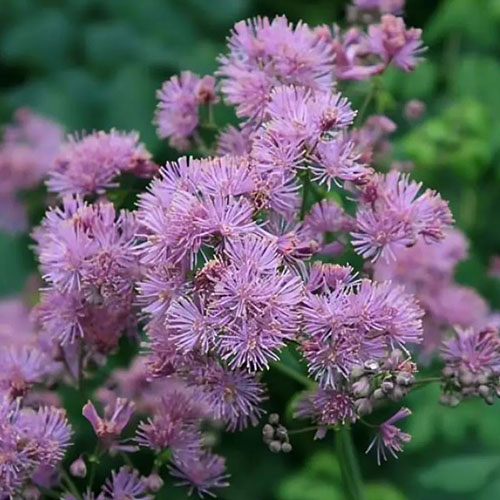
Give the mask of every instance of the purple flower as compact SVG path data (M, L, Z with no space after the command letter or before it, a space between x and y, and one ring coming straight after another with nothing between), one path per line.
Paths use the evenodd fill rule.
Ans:
M409 343L416 344L422 342L422 321L423 311L419 306L414 297L406 292L403 287L397 286L390 282L376 283L365 279L355 286L356 292L349 295L349 313L364 331L371 332L370 337L374 339L381 337L392 347Z
M329 141L322 141L317 147L314 156L314 161L311 166L311 170L313 174L313 179L320 184L325 184L330 191L332 182L338 185L342 181L349 181L355 184L364 185L374 173L374 170L360 162L360 155L355 148L355 143L350 140L345 136L341 136Z
M351 286L357 284L359 280L357 279L356 274L351 266L343 266L336 264L323 263L319 261L315 261L310 268L306 271L305 282L305 287L308 292L327 292ZM320 312L323 310L321 302L318 304ZM311 295L308 295L308 300L310 300Z
M216 333L210 321L198 304L195 304L190 298L183 296L175 300L171 305L168 310L166 322L166 326L179 351L185 353L198 349L205 354L213 345Z
M196 181L198 189L202 191L204 195L209 195L214 197L237 196L250 193L254 190L254 180L247 157L227 155L219 158L200 160L197 166L198 173Z
M164 82L161 89L157 91L158 104L155 116L155 122L157 126L157 132L160 138L169 138L170 145L175 148L181 150L187 149L189 145L189 139L194 132L199 122L198 105L215 101L215 94L213 77L206 76L201 79L190 71L183 71L180 76L176 75Z
M180 292L185 281L185 272L182 266L159 266L151 268L137 285L138 293L138 302L142 307L142 311L153 319L158 320L163 320L173 298Z
M83 407L82 412L83 416L91 423L95 433L103 444L110 449L117 449L117 444L123 430L128 423L134 411L134 403L122 398L117 398L113 404L106 405L104 409L104 418L100 417L92 402L88 401Z
M420 119L425 111L426 106L424 102L417 99L412 99L407 101L404 108L404 114L406 119L410 121Z
M282 86L277 88L272 92L267 111L271 121L266 126L276 132L279 137L295 143L302 141L312 149L323 134L345 128L352 123L355 115L348 100L340 95L329 91L319 92L312 92L302 87Z
M302 287L300 279L287 271L263 272L246 262L240 266L233 264L221 277L219 282L215 285L211 304L209 307L214 324L219 328L224 328L224 333L220 338L217 348L223 358L230 360L230 365L245 366L253 370L267 367L269 359L277 359L276 351L284 345L284 340L292 337L296 332L298 321L297 306L301 299Z
M189 486L188 494L190 495L195 491L201 499L206 495L213 497L217 496L211 491L216 488L221 488L229 486L227 480L229 476L226 473L225 462L224 458L217 455L206 452L201 452L195 456L188 455L187 458L175 459L173 466L169 468L171 474L180 480L176 484L180 486Z
M252 235L244 238L229 241L225 251L231 263L238 268L246 267L255 270L260 273L274 273L282 263L278 255L276 246L266 239Z
M223 131L219 135L217 143L217 151L219 155L228 155L243 156L249 154L252 146L252 131L250 127L238 129L233 126L229 126Z
M264 387L256 376L240 369L232 370L212 362L202 373L200 384L214 418L227 424L227 430L243 429L250 424L256 426L264 412L260 407L261 403L266 399Z
M429 313L433 317L440 322L449 325L465 327L474 326L478 325L487 317L489 310L488 306L484 298L479 295L477 291L472 288L450 283L436 290L431 294L422 296L421 301Z
M0 144L0 227L6 230L14 232L22 231L27 228L27 218L24 206L17 198L17 194L21 190L34 188L50 169L63 140L63 129L55 123L34 113L25 107L16 111L14 124L6 126Z
M136 440L139 445L150 448L159 453L167 448L171 448L175 456L181 454L185 456L193 453L199 449L200 443L199 424L202 418L208 415L207 410L197 392L185 388L181 390L170 391L162 397L153 417L140 423L137 432Z
M30 456L40 464L52 466L56 465L64 456L66 450L70 445L72 434L72 429L68 422L65 410L52 407L40 407L37 412L30 409L23 409L20 413L16 422L16 425L23 438L29 442Z
M305 217L304 222L309 231L316 235L323 235L323 233L343 231L349 227L349 217L339 205L335 201L326 199L313 205L310 211Z
M289 173L300 166L305 157L304 138L299 134L292 133L287 136L283 134L283 129L278 126L268 127L263 133L256 134L250 154L254 164L259 173Z
M369 40L365 33L361 32L358 28L351 28L342 34L339 29L335 28L333 39L329 27L320 27L322 36L331 43L333 49L335 54L335 76L340 80L364 80L380 73L384 70L384 64L370 61L370 50Z
M498 374L500 371L500 339L496 330L490 328L478 329L469 328L465 329L455 327L455 336L443 342L441 350L441 355L445 362L452 368L457 370L461 369L474 374L478 374L489 371Z
M19 489L34 465L30 457L28 449L24 446L19 446L20 434L15 424L18 413L18 404L10 401L7 397L0 396L0 455L2 459L0 462L0 494L7 497L14 494Z
M74 345L76 341L82 338L84 334L83 329L84 308L80 299L76 294L63 294L51 289L41 290L41 299L34 311L34 315L45 331L64 346L69 345Z
M354 423L357 418L354 406L354 402L348 394L330 389L321 389L321 388L311 393L304 393L296 405L294 417L302 419L310 419L319 426L314 439L321 439L325 436L328 426L350 423Z
M171 265L187 260L191 264L196 261L196 254L203 244L214 247L227 239L257 231L257 226L252 219L254 210L250 202L243 196L236 196L252 189L253 183L248 171L248 163L243 159L225 157L212 160L188 160L181 158L177 164L170 164L162 173L162 178L154 182L150 192L141 197L138 218L141 224L142 242L136 247L146 265L161 263ZM226 194L234 192L235 196Z
M301 22L294 28L283 15L271 21L266 18L258 18L251 21L243 21L236 24L229 40L229 54L220 58L221 65L218 72L222 79L222 91L228 103L235 105L238 116L262 119L272 88L281 84L296 84L315 90L328 90L332 84L333 56L331 48L306 25Z
M91 205L85 203L78 197L65 197L62 208L51 209L33 235L37 243L36 250L40 258L41 268L49 287L43 290L41 303L37 307L36 316L44 331L58 342L66 346L80 339L100 352L106 353L115 346L124 329L132 327L135 319L132 313L133 302L135 297L134 284L139 275L138 260L132 249L137 226L135 216L126 211L116 213L113 205L107 201Z
M383 14L388 13L395 14L401 12L405 4L405 0L353 0L353 6L357 9L362 10L373 11L377 11Z
M24 409L19 409L19 400L11 403L6 397L0 397L0 458L0 494L8 496L14 495L35 472L43 467L47 470L52 470L62 458L70 442L72 432L63 410L50 407L43 407L36 411L28 408Z
M370 183L365 186L362 199L356 215L357 229L352 232L354 248L365 258L370 258L374 261L380 257L386 260L394 260L396 251L400 248L413 245L418 241L418 237L422 237L426 241L438 241L444 238L444 230L452 224L453 219L446 202L435 192L428 190L419 195L421 184L410 180L409 177L394 171L384 176L377 174Z
M78 194L85 195L93 193L101 193L110 188L116 186L116 177L121 173L139 171L144 172L146 164L150 164L150 155L139 141L137 132L126 133L112 130L108 133L101 131L81 137L71 136L55 160L55 167L51 169L47 183L48 189L61 195L72 194Z
M309 373L324 387L336 388L339 381L347 378L352 368L367 361L383 357L394 344L417 343L422 340L422 311L416 303L413 297L389 282L376 284L367 280L352 283L352 274L344 271L339 277L348 281L347 286L342 286L332 277L333 290L325 280L315 287L326 292L320 295L309 293L303 303L302 312L304 331L304 336L301 342L301 349L308 363Z
M103 489L104 499L109 500L127 499L130 500L148 500L153 499L151 495L146 494L146 484L137 471L126 466L122 466L118 472L113 471L110 479L107 480Z
M170 145L179 149L186 149L188 145L188 138L194 131L198 125L198 101L196 97L196 88L199 82L199 77L189 71L183 71L180 76L174 75L171 79L164 82L162 88L157 93L157 97L159 101L158 108L156 112L155 121L158 128L158 134L160 138L170 137Z
M381 24L369 26L369 38L371 50L375 53L380 56L384 63L387 65L391 63L407 72L413 70L421 58L418 56L424 51L421 38L421 30L414 28L407 29L403 19L390 14L382 15Z
M13 400L26 395L32 384L40 382L50 374L55 372L58 368L58 364L53 362L48 356L35 346L12 346L8 347L4 347L0 354L0 394L4 394Z
M356 146L356 150L360 155L359 161L368 164L373 164L384 158L391 149L391 145L389 141L389 135L395 132L397 125L385 115L373 115L368 117L360 128L354 129L349 132L349 136Z
M379 433L373 440L366 451L367 454L371 449L375 447L377 456L377 462L380 466L381 459L387 460L386 451L389 451L392 456L396 458L398 453L403 451L403 445L411 440L410 434L404 432L394 425L398 421L409 416L412 412L407 408L401 408L398 412L382 424L379 426Z

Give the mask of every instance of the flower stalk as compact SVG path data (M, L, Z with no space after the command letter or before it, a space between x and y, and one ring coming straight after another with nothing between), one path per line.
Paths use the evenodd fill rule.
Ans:
M350 429L347 425L341 425L335 436L336 451L341 471L342 483L345 496L348 500L364 500L364 495L362 478Z

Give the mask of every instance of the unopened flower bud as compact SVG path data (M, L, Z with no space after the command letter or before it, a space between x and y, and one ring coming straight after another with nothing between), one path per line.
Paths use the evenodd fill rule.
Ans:
M29 485L24 488L22 498L25 500L39 500L41 497L41 493L39 489L35 486L33 485Z
M398 401L405 397L407 393L407 390L403 387L399 385L396 385L390 396L392 400L397 401Z
M283 426L281 424L276 430L276 437L281 440L285 440L288 435L287 429Z
M468 386L473 384L474 382L474 378L473 374L469 371L462 370L459 375L459 381L462 386Z
M363 366L359 365L355 365L351 370L350 375L351 379L356 379L364 375L364 370Z
M390 393L394 388L394 383L388 380L385 381L381 383L381 390L386 394Z
M397 374L396 379L396 383L399 385L408 386L412 384L414 380L414 376L410 373L404 372L402 372Z
M195 88L196 98L199 104L213 103L217 102L217 98L215 90L215 78L210 75L206 75L202 78L201 78Z
M454 374L455 373L453 368L449 366L445 366L442 371L443 376L448 377L452 377Z
M368 378L363 376L352 385L352 389L355 396L358 397L367 397L370 393L371 392L370 387L370 382Z
M265 424L262 430L262 432L264 439L268 439L271 440L274 436L274 430L273 426L269 424Z
M488 386L484 385L480 385L478 388L478 391L481 396L485 398L489 396L490 394L490 390Z
M288 442L286 442L281 445L281 451L285 453L290 453L292 450L292 445Z
M369 360L364 363L364 367L366 370L373 371L377 371L379 367L379 365L377 361L373 360Z
M392 350L390 354L390 357L392 360L397 362L403 360L403 358L404 354L403 354L402 350L396 348Z
M279 422L279 416L277 413L273 413L269 415L268 422L272 425L277 425Z
M274 440L269 444L269 448L271 452L275 453L279 453L281 451L282 445L280 441Z
M366 415L372 412L373 408L373 406L370 400L366 398L362 398L355 401L355 405L357 413L361 416Z
M385 398L385 394L384 392L381 388L377 388L373 393L373 395L374 399L379 400L381 400Z
M404 110L405 117L409 120L416 120L421 117L425 110L425 103L421 101L416 99L412 99L406 103Z
M164 483L160 476L156 473L152 472L149 476L144 478L144 482L149 490L153 492L158 492L162 487Z
M453 407L457 406L460 402L460 400L457 396L450 394L442 394L439 400L440 404L447 406Z
M83 478L86 476L87 472L87 468L85 462L81 456L73 462L70 466L70 472L72 476L77 477Z

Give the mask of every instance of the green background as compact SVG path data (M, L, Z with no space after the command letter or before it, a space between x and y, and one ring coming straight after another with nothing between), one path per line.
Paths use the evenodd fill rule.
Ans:
M15 107L28 106L63 123L68 131L116 128L136 129L159 163L176 157L176 153L157 140L151 121L155 104L154 92L164 80L185 68L202 74L216 69L216 56L224 50L225 37L236 20L256 15L286 14L293 22L302 19L312 24L343 22L345 1L257 0L0 0L0 123L8 122ZM458 226L471 238L470 256L458 269L457 280L476 287L489 301L493 309L500 308L500 283L486 275L490 256L500 252L499 210L500 180L500 0L408 0L407 24L423 28L427 47L426 59L412 75L390 70L383 78L379 102L400 127L395 135L395 156L412 159L416 164L414 175L449 198ZM438 395L433 387L414 392L407 404L415 411L404 426L414 437L401 458L378 467L373 457L361 455L371 437L363 428L356 431L355 440L360 452L368 500L488 500L500 498L500 408L473 401L451 410L437 405ZM261 441L258 429L223 437L216 449L227 455L232 486L221 493L220 498L244 500L342 500L338 465L333 454L333 436L316 443L308 433L293 438L294 451L288 455L272 455ZM27 276L36 269L26 236L13 237L0 233L0 294L4 296L21 291ZM267 409L287 415L288 400L299 387L279 374L265 374L272 395ZM63 393L78 431L78 447L92 440L88 425L77 416L84 398L68 388ZM404 103L411 98L423 99L428 108L422 119L411 124L401 118ZM169 478L160 498L185 499L185 490L174 488ZM105 376L114 365L127 363L129 347L125 346L100 375ZM152 458L146 454L135 457L136 466L146 469ZM112 461L100 467L99 477L104 478ZM384 413L372 417L380 421ZM357 93L350 95L356 104Z

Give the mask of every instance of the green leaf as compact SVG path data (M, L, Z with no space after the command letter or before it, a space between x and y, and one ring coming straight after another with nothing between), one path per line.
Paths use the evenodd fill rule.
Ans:
M337 459L332 453L324 452L318 452L313 455L299 472L285 479L280 485L277 495L279 500L345 500L341 490L340 468Z
M365 486L366 500L407 500L407 497L393 485L386 483L370 483Z
M496 499L500 498L500 478L496 478L490 482L482 489L477 498L477 500L489 500Z
M500 468L500 456L496 455L479 455L477 456L462 456L449 458L440 460L430 467L422 471L418 476L418 480L425 488L434 489L450 493L472 493L477 491L484 485L492 474Z
M28 238L24 236L16 236L1 232L0 233L0 296L6 296L18 293L22 291L26 280L33 268L32 258L28 249Z
M55 9L43 9L35 14L19 19L0 39L0 52L6 61L31 68L50 69L62 67L68 63L73 37L76 30L71 25L69 19L65 16L63 11Z
M486 48L494 46L497 40L497 29L495 17L491 15L493 10L489 0L450 0L439 3L441 4L426 28L425 33L425 38L428 44L434 44L439 41L448 37L449 35L460 36L475 44Z

